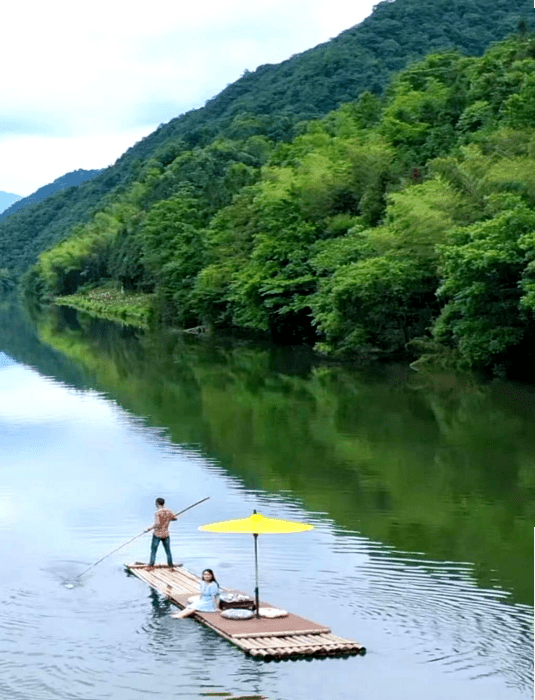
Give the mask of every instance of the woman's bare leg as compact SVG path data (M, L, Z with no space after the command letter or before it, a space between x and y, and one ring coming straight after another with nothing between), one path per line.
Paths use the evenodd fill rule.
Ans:
M191 615L195 612L195 608L186 608L179 612L173 613L170 616L176 619L182 619Z

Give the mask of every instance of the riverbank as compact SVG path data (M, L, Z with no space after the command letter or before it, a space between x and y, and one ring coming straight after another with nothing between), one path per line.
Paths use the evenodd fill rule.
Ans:
M67 306L82 310L92 315L109 320L117 321L125 325L147 328L152 316L152 295L126 291L108 286L104 286L86 290L80 290L77 294L58 297L54 298L54 303L59 306Z

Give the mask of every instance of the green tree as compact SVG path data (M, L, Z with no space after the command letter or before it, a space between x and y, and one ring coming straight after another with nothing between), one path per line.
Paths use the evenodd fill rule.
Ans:
M312 304L315 321L326 340L317 348L338 355L358 355L370 358L407 355L406 346L411 339L424 333L436 311L436 302L434 294L436 287L436 276L433 268L413 260L400 258L392 255L367 258L339 267L331 278L327 278L322 281Z
M10 292L14 289L15 284L11 272L6 268L0 268L0 294L6 294Z
M380 129L392 144L403 152L407 162L423 164L429 159L446 152L454 145L456 138L455 126L466 105L466 85L465 68L469 59L462 58L455 52L429 55L425 60L408 68L395 78L389 90L389 99L384 111Z
M466 366L483 370L505 371L521 358L525 361L532 356L535 327L529 293L529 283L525 281L526 299L522 304L522 281L527 272L532 275L528 263L533 252L531 235L535 229L535 212L521 205L501 213L492 220L477 223L453 233L449 243L440 247L443 280L438 292L445 305L434 326L433 333L435 340L456 349Z
M317 235L316 227L304 218L294 198L275 198L270 200L268 193L264 192L261 210L257 211L256 224L259 230L254 237L253 248L249 259L232 277L230 296L233 310L233 321L237 325L259 331L269 332L275 338L286 341L290 339L300 341L313 337L308 296L315 290L315 279L309 260L309 250Z
M143 263L155 281L158 301L162 320L184 326L196 323L197 317L192 305L192 291L196 277L204 263L204 235L197 200L187 188L172 198L156 203L148 213L143 224Z

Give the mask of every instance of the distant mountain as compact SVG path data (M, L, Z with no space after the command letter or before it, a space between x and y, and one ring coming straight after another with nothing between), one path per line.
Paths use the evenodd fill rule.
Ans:
M43 200L50 196L73 186L77 186L84 182L93 178L102 171L98 169L92 170L87 170L79 169L62 176L51 183L42 187L32 194L24 198L6 193L0 191L0 220L29 205ZM2 206L5 197L5 206Z
M11 193L0 191L0 213L2 212L15 202L21 199L21 196Z

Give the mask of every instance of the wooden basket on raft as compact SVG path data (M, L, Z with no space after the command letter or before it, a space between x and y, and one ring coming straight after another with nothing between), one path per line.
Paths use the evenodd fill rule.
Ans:
M219 599L219 610L236 609L240 609L255 610L255 602L253 598L237 591L226 591L220 594Z

